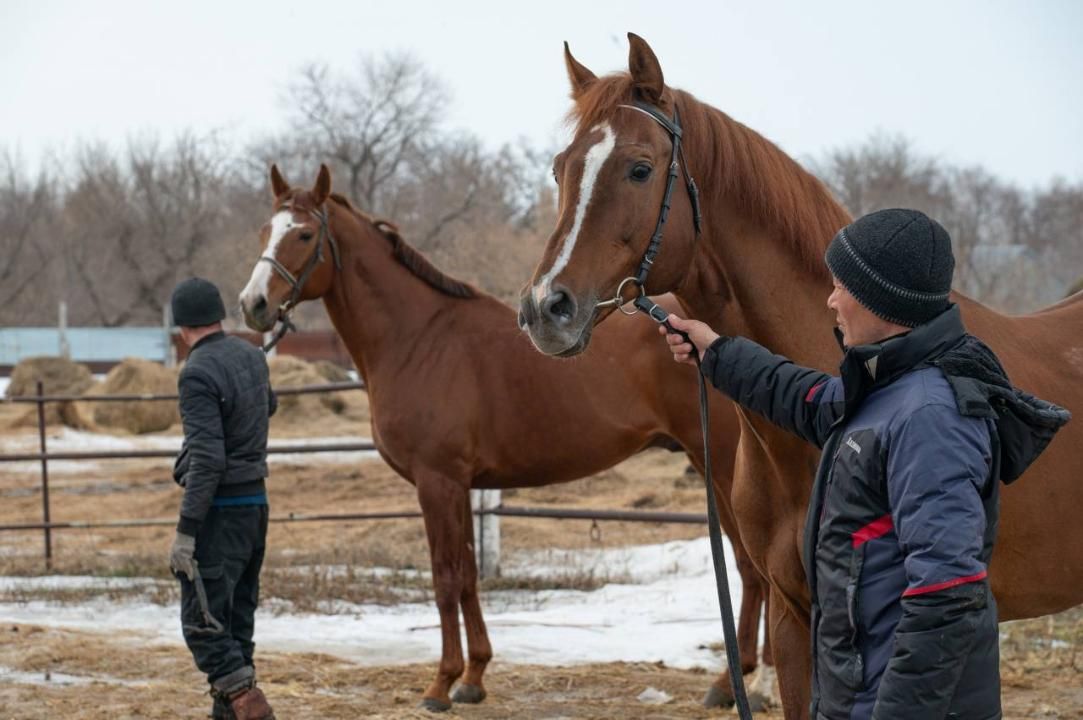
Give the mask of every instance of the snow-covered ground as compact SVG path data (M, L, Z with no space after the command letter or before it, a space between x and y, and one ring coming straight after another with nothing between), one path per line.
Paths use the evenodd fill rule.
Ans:
M504 662L562 665L610 661L662 661L673 667L720 669L718 656L701 646L722 639L708 539L703 539L591 551L559 551L526 553L505 559L505 573L541 575L567 573L570 567L594 569L605 576L627 578L627 583L606 585L595 591L498 592L482 597L494 652ZM349 605L332 615L277 613L262 610L257 618L256 639L261 649L276 651L317 651L372 665L437 661L440 654L439 616L431 603L390 606ZM0 623L26 623L118 633L131 630L167 643L182 644L177 606L140 601L114 602L102 598L74 604L46 602L0 603ZM142 587L154 580L56 577L38 578L0 577L0 590L25 591L43 587L71 588L125 583ZM728 540L726 548L734 606L739 606L741 589Z
M47 447L50 452L107 451L142 450L180 450L182 435L149 435L145 436L119 435L85 432L67 428L58 428L47 435ZM375 460L379 457L377 451L359 451L351 452L289 453L268 455L269 463L328 463L345 464L368 460ZM348 443L371 442L370 438L354 436L327 436L316 438L301 438L274 440L270 441L271 446L304 446ZM39 439L36 431L2 437L2 446L5 453L35 452L39 451ZM49 462L49 472L59 474L86 473L88 468L96 466L94 461L66 461L58 460ZM24 463L7 463L1 469L6 472L25 472L40 473L40 462L35 461Z

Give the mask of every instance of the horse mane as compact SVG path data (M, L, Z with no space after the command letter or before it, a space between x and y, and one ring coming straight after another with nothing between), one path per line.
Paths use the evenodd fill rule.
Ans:
M693 176L702 194L726 198L776 232L787 241L812 272L825 277L827 272L823 259L827 245L838 230L850 222L851 218L820 181L774 144L758 133L686 92L666 87L663 98L667 111L676 103L683 131L684 152L693 168ZM579 131L613 119L620 105L637 100L635 83L626 71L601 77L586 87L576 100L567 120Z
M472 299L479 296L479 291L471 285L455 279L446 274L433 265L428 259L404 240L395 224L387 220L373 217L357 209L346 197L332 192L329 198L350 212L359 219L372 225L391 244L393 257L416 276L435 289L449 296L464 299Z

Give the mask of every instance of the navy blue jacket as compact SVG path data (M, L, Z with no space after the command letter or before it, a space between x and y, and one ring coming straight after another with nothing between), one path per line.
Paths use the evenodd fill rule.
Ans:
M838 377L798 366L744 338L721 338L704 355L702 371L713 384L736 401L823 449L805 527L804 559L812 597L813 718L820 720L965 718L975 720L1001 718L996 606L986 577L997 526L998 479L1012 480L1037 456L1068 417L1066 412L1012 388L992 352L965 332L956 305L935 319L905 335L846 351ZM1010 442L1012 450L1025 445L1029 457L1005 456L1000 419L1008 411L1015 418L1039 419L1007 427L1008 434L1022 433L1029 442ZM1006 478L1005 465L1015 474Z

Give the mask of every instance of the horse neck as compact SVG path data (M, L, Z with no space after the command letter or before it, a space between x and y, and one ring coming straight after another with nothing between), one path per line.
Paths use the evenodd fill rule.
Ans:
M822 264L822 250L835 232L849 221L849 217L819 182L784 153L756 133L713 109L707 111L706 140L689 154L695 176L703 179L704 225L691 270L677 295L690 312L724 334L745 336L800 363L829 370L837 367L838 349L831 332L835 315L825 305L831 290L830 275ZM729 144L730 148L754 148L759 158L737 151L721 152L709 143ZM799 233L816 245L808 246L795 238Z
M740 230L716 232L709 234L718 242L699 247L689 280L676 294L692 316L706 322L721 334L746 337L801 364L827 369L837 366L838 351L832 337L833 315L826 305L831 283L809 272L806 266L766 233L744 225Z
M361 220L346 215L345 211L335 211L330 220L332 233L338 241L342 264L330 289L323 297L328 315L347 348L366 384L370 386L382 371L403 367L434 318L450 300L424 283L392 256L391 244L377 229L364 227Z

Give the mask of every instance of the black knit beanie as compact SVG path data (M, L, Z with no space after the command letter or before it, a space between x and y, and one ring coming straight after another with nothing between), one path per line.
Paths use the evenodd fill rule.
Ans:
M171 308L174 324L183 327L201 327L221 321L226 315L224 305L218 288L210 281L197 277L193 277L180 282L174 289L171 300Z
M866 308L883 319L903 326L914 327L929 321L948 307L954 264L949 234L941 225L919 211L903 209L885 209L864 216L842 229L833 239L826 252L826 262L835 278Z

